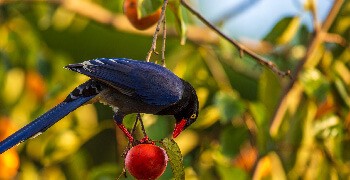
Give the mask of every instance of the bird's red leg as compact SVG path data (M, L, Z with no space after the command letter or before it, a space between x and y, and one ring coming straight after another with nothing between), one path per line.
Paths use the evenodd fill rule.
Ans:
M134 139L133 137L127 129L122 123L124 117L125 116L119 113L115 113L113 117L113 118L115 121L117 125L123 132L127 137L129 140L129 142L133 143Z
M132 136L123 124L118 124L117 122L117 125L124 133L132 144L133 140L134 142L134 138Z

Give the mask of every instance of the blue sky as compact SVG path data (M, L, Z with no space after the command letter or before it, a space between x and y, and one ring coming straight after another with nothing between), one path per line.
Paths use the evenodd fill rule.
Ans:
M243 38L252 39L262 39L281 18L288 16L300 16L305 24L311 29L312 27L311 15L303 9L304 0L196 0L195 2L202 14L212 22L216 21L228 13L241 12L235 14L228 19L224 21L223 30L229 35L239 39ZM332 5L334 0L317 0L318 17L320 20L324 20ZM238 6L242 4L246 4L249 6ZM245 7L248 7L244 10L241 10Z

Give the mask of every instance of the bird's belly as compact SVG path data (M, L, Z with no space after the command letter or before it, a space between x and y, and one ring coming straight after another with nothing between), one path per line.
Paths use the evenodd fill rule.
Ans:
M148 104L142 101L140 98L126 95L116 90L112 89L109 88L102 91L99 96L98 99L102 104L108 105L112 107L114 111L118 111L123 113L125 114L136 113L140 113L155 114L165 108L162 106L157 106Z

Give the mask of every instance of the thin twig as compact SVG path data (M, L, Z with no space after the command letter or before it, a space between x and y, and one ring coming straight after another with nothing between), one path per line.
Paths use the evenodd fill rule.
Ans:
M334 43L339 45L343 47L346 47L348 44L347 40L340 35L339 34L331 33L326 33L326 35L324 37L324 41L330 43Z
M283 94L280 99L271 121L270 130L270 134L275 135L276 135L280 125L281 125L284 113L286 109L285 109L284 105L286 105L287 98L289 94L293 88L298 79L298 76L306 63L312 60L312 58L315 52L317 52L317 48L320 44L324 42L325 38L324 38L326 33L329 29L339 11L341 6L343 2L343 0L335 0L333 6L330 11L327 17L323 23L319 31L315 31L315 33L311 42L308 46L306 54L302 60L300 60L295 69L292 75L293 78L285 88Z
M137 117L134 123L133 127L131 131L131 136L135 137L134 136L134 134L136 130L138 121L139 121L139 120L138 116L140 115L138 112ZM127 146L124 151L122 155L122 157L125 157L129 149L131 148L133 144L131 143L134 143L129 141Z
M137 124L139 119L138 116L140 116L140 112L139 114L138 112L137 117L135 121L132 129L131 134L133 136L136 130Z
M217 84L219 88L228 92L232 91L233 88L228 77L226 73L224 73L225 71L221 63L218 61L212 60L214 59L218 59L215 52L211 46L204 46L203 48L199 48L198 52L202 57L213 77L217 83Z
M162 58L161 63L164 68L166 66L165 61L165 55L166 39L166 14L164 14L163 23L163 36L162 51Z
M316 0L309 0L308 5L309 3L309 9L311 12L311 14L313 22L314 29L316 33L320 32L320 27L321 29L320 25L317 15L317 5L315 1Z
M147 133L146 133L144 125L140 114L138 112L137 117L137 119L140 121L141 129L143 133L144 137L147 137Z
M125 178L127 178L125 166L125 162L124 165L123 170L117 179L118 180L122 178L122 176Z
M277 66L272 62L260 56L254 52L244 46L238 42L232 39L227 36L221 31L217 28L211 23L207 20L198 12L191 7L185 0L181 0L181 4L186 8L194 15L199 19L211 29L213 30L219 35L228 41L232 44L240 51L240 55L243 56L243 53L246 53L256 60L257 60L257 62L267 67L278 75L283 77L288 76L291 78L290 74L290 70L286 71L287 72L279 70Z
M169 0L164 0L164 2L162 6L162 9L160 17L157 23L156 29L154 33L151 47L147 54L146 59L147 62L151 61L150 60L151 55L153 52L157 54L159 54L155 51L156 47L156 43L157 39L160 29L161 22L162 22L165 17L166 8L168 1Z

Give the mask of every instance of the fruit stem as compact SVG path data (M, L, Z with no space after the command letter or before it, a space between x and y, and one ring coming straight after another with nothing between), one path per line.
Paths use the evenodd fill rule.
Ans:
M137 122L139 120L141 125L141 129L143 133L144 137L148 137L143 123L142 119L140 114L138 112L136 120Z
M133 137L136 130L137 124L139 119L138 116L140 116L140 112L139 114L138 112L137 117L134 123L133 127L131 131L131 134Z
M165 54L166 38L166 14L164 14L163 21L163 35L162 50L162 56L161 63L164 68L166 66L165 61Z

